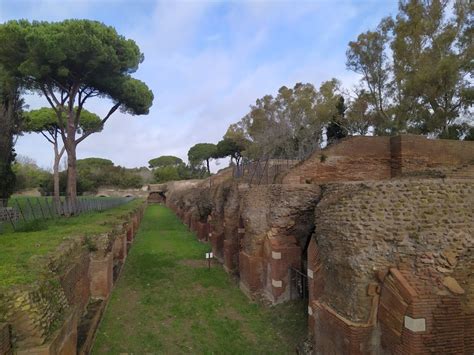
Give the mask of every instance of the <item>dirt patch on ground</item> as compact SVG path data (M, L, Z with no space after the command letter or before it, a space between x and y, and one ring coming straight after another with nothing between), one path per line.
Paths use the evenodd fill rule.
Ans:
M195 268L207 268L208 266L208 261L204 259L203 260L189 259L184 259L186 260L181 260L180 259L179 264L190 267ZM211 267L215 265L220 265L218 261L216 260L212 260L211 263Z

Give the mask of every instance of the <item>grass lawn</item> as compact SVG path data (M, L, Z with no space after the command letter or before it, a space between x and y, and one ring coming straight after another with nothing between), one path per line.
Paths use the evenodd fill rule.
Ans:
M249 301L220 265L216 264L208 271L204 255L211 247L198 242L195 238L170 210L163 206L153 205L148 208L122 274L113 292L107 309L98 331L93 354L111 354L130 353L137 354L156 353L175 354L180 353L213 354L295 353L296 344L307 334L303 302L293 302L270 309Z
M136 200L124 205L101 212L96 212L84 213L77 217L63 218L41 221L39 226L41 230L30 232L15 232L11 231L0 234L0 287L30 283L36 279L38 268L35 262L35 257L46 254L56 249L65 239L72 238L83 235L93 236L108 231L119 222L120 217L138 206L143 200Z

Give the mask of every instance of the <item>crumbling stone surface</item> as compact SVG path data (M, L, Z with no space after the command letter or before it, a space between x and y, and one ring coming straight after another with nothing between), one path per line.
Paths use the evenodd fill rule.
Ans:
M111 266L114 256L118 258L124 255L126 228L135 225L136 230L143 214L143 205L130 216L123 216L130 221L118 226L112 231L95 237L72 236L59 245L55 251L37 258L35 262L38 266L39 276L37 280L31 284L11 287L7 289L0 289L0 323L6 323L11 331L11 336L8 341L15 349L16 353L72 354L76 351L78 319L82 316L87 305L93 295L90 289L104 291L102 287L97 288L94 282L99 276L103 278L104 268L95 268L91 266L97 258L111 260L107 265ZM108 293L99 295L106 298L110 292L112 279L112 271L108 267L106 281ZM120 237L122 249L114 253L113 246ZM4 328L0 328L0 341L7 343ZM1 344L0 350L8 346Z
M371 182L347 184L333 184L326 188L323 198L316 208L316 239L320 257L324 266L324 294L321 298L345 316L354 321L366 320L370 312L371 300L366 291L368 283L376 282L375 271L388 269L391 265L408 265L414 270L429 268L433 272L443 275L462 275L460 281L466 289L464 303L467 309L474 310L472 303L474 292L474 276L472 272L472 265L474 241L474 185L471 181L441 180L392 180L385 182Z
M242 249L249 254L257 255L261 255L263 242L269 232L271 238L280 239L283 244L285 239L289 236L296 238L298 245L303 247L307 237L311 234L314 224L314 217L313 212L320 195L320 187L312 185L262 185L244 189L242 189L242 195L240 207L240 213L244 223L245 233L245 237L242 244Z

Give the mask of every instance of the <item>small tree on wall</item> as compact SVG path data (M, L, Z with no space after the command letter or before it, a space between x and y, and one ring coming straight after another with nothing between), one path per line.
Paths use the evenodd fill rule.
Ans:
M68 156L68 195L75 199L77 192L76 146L93 132L77 136L81 123L82 112L86 101L94 97L109 98L113 103L109 111L101 120L102 127L115 111L120 108L124 112L136 115L148 114L154 95L144 83L131 77L131 73L135 72L144 58L135 42L118 34L114 28L95 21L85 20L67 20L60 22L30 22L22 20L8 22L0 26L0 65L7 71L25 79L26 83L25 88L44 96L56 114L57 125Z

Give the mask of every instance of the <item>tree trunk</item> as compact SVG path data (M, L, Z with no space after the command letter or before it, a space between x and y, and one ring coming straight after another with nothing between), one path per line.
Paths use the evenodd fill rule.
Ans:
M66 148L67 154L67 194L69 206L69 210L75 213L76 209L77 193L77 178L76 145L75 138L68 135Z
M57 141L54 145L54 153L55 155L53 169L53 193L55 206L59 206L60 200L60 182L59 169L60 161L64 153L65 149L64 146L59 152L58 148Z
M67 185L67 195L73 211L75 211L76 202L77 198L77 178L76 137L75 139L76 134L75 115L73 110L73 106L71 103L68 108L68 117L66 130L67 134L64 144L65 145L68 157Z
M210 176L210 166L209 159L206 159L208 173Z
M67 195L71 200L75 201L77 194L77 168L76 147L74 142L68 142L71 144L67 150L68 154L68 163L67 186Z

